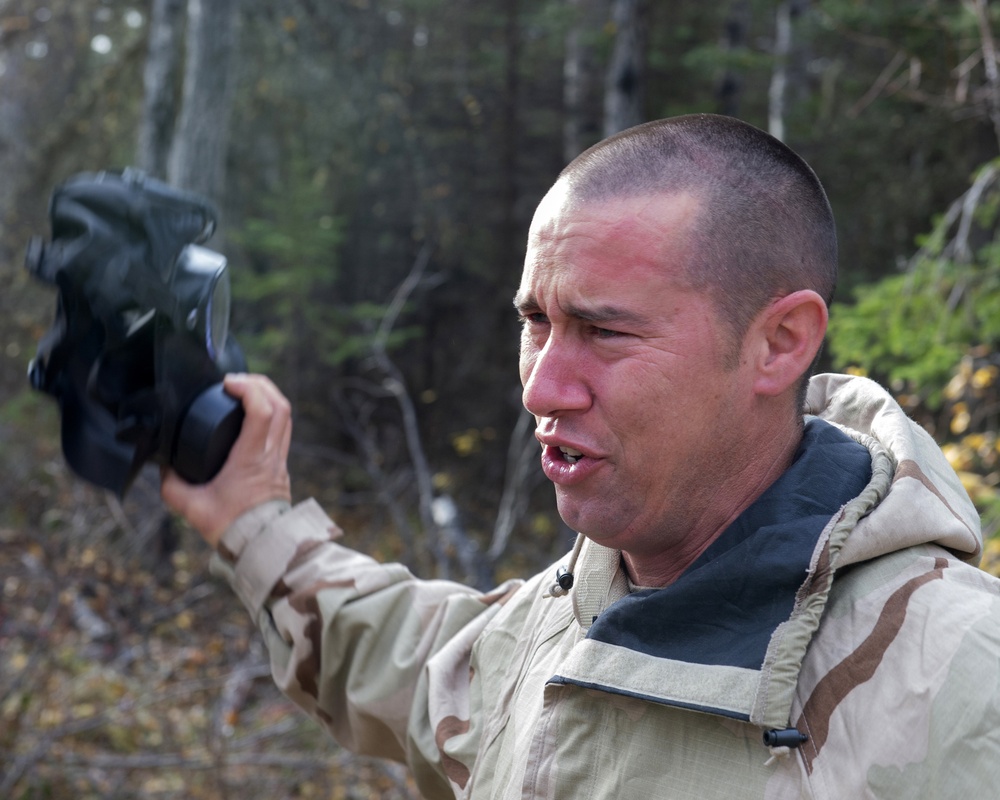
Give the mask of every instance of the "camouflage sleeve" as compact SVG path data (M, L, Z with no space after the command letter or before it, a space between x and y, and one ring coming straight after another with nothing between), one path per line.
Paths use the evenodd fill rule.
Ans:
M334 541L343 534L312 499L291 508L287 503L268 503L241 517L224 535L212 570L226 578L261 629L269 650L273 679L286 695L319 721L341 744L354 752L408 762L426 796L452 796L446 784L449 766L440 746L443 731L456 716L468 718L470 682L468 665L472 644L506 598L518 589L518 582L510 582L486 596L454 582L418 580L401 564L383 565Z

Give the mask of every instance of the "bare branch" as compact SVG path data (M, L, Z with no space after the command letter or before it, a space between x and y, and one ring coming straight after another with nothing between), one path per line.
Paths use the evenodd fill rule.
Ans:
M400 536L404 547L402 558L405 564L411 560L414 544L414 533L408 521L406 513L398 501L396 493L391 490L388 478L379 463L377 446L363 425L359 423L350 404L338 391L333 397L333 401L337 408L340 418L348 433L355 442L362 456L362 463L377 492L379 500L389 512Z
M381 322L372 343L373 358L386 377L382 385L395 399L402 415L404 433L414 470L419 500L419 513L423 529L431 538L431 546L441 578L448 575L448 561L438 527L435 522L432 507L434 497L432 477L421 440L416 410L407 390L402 373L388 355L387 344L390 333L409 296L419 286L430 257L431 245L425 242L413 264L409 274L397 290Z
M4 688L0 693L0 701L4 701L16 694L27 681L38 676L38 667L42 660L48 653L50 644L45 634L50 630L60 606L60 589L53 576L46 571L48 577L52 579L53 590L46 608L36 628L38 635L36 641L24 667L14 677L10 686Z
M415 289L419 286L430 257L432 250L431 245L425 241L414 262L408 275L397 289L382 319L372 344L373 349L380 352L386 351L388 337L408 299Z
M961 216L959 226L954 239L953 251L955 259L963 263L970 261L971 255L968 241L970 232L974 221L975 213L984 192L993 181L997 173L997 167L991 164L982 170L976 178L972 186L965 194L961 206Z
M49 754L54 743L59 739L71 736L103 726L108 721L109 713L105 712L84 718L72 720L50 731L40 738L33 748L16 758L7 768L0 783L0 797L11 797L13 789L29 769L41 761Z
M262 651L261 639L254 638L251 642L248 652L232 670L226 679L214 712L213 732L216 737L231 738L235 730L235 721L239 716L253 683L256 679L270 676L271 672L270 666Z
M525 411L519 417L512 434L508 448L505 481L491 543L487 552L488 558L493 562L497 561L505 551L515 525L527 506L529 495L525 485L532 465L538 452L537 446L533 434L533 417Z
M902 50L897 50L893 57L882 71L869 89L854 105L847 113L848 118L856 118L868 106L876 100L899 70L906 60L906 56Z

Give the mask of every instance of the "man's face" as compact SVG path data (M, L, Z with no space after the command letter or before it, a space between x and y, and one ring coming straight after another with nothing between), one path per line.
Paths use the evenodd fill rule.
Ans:
M558 184L539 206L530 231L525 266L516 302L523 320L519 357L524 406L535 416L544 472L555 486L559 512L569 526L602 544L641 556L685 549L689 533L712 521L719 494L729 494L730 456L745 447L744 423L752 410L749 378L745 366L725 369L725 356L732 346L709 298L686 288L681 278L690 253L688 233L699 209L697 200L689 195L646 197L572 206Z

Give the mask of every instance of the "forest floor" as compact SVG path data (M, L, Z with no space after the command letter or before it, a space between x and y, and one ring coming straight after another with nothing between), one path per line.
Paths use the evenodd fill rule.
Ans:
M0 796L6 800L67 799L237 798L244 800L295 798L413 798L418 796L402 767L350 755L280 694L271 681L261 637L228 587L209 574L207 546L161 511L154 478L144 475L123 501L88 488L66 473L55 444L20 433L38 425L0 426L5 482L10 500L0 516Z

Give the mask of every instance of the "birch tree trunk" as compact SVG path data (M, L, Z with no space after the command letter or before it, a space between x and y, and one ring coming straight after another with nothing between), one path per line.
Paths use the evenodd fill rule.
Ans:
M210 198L219 199L224 185L225 163L234 85L238 0L188 0L187 10L188 22L187 47L181 112L168 162L168 179L174 186L198 192Z
M606 75L605 92L604 135L608 136L644 121L642 104L644 73L643 44L641 32L641 0L613 0L612 11L612 21L615 27L615 42Z
M774 64L768 94L768 132L776 138L783 141L785 134L784 125L786 88L788 81L788 61L791 50L792 28L792 10L789 0L782 0L777 6L775 19Z
M136 155L136 166L152 176L163 179L167 176L167 164L177 110L177 81L181 58L185 0L154 0L151 14L148 53L143 77L144 93Z

